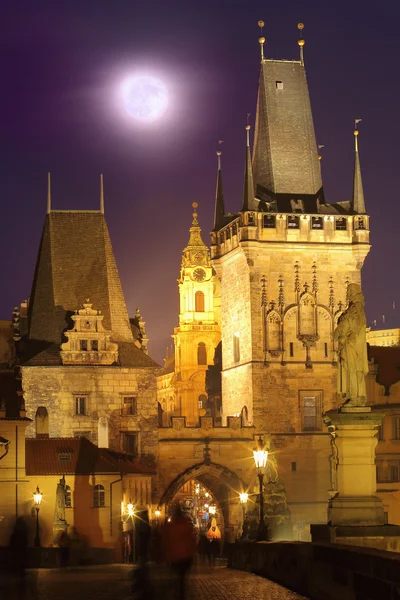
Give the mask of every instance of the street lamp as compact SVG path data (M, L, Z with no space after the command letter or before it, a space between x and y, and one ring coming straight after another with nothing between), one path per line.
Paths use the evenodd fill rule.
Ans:
M263 488L263 482L268 456L268 452L265 448L262 436L260 434L257 444L257 448L253 452L254 460L259 481L259 522L257 536L257 540L260 541L267 540L267 528L264 521L264 511Z
M242 538L244 537L245 533L245 525L246 507L248 500L249 496L247 492L243 492L239 494L239 496L240 502L242 506L242 523L243 521L242 530Z
M39 526L39 512L43 494L40 491L38 486L37 485L36 491L33 495L34 502L36 511L36 534L34 542L35 547L41 547L40 539Z

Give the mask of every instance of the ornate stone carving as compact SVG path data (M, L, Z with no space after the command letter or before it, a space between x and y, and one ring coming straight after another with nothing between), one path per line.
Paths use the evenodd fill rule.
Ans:
M83 304L83 308L76 312L72 317L74 324L72 329L64 333L68 340L61 345L61 357L63 364L97 364L110 365L118 361L118 344L111 342L112 332L103 329L102 323L104 316L100 314L100 311L94 310L89 300Z

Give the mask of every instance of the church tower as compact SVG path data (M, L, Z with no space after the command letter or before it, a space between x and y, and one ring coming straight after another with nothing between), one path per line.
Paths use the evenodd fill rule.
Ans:
M335 325L346 304L347 283L361 283L361 268L369 250L369 218L365 212L356 130L356 151L353 200L328 204L325 200L305 69L302 55L304 40L300 40L301 60L272 60L264 57L264 38L260 38L261 60L253 153L251 160L250 127L246 126L246 152L242 209L235 215L222 214L220 202L216 204L214 230L211 235L211 260L221 283L222 377L223 419L242 412L259 432L267 432L279 439L281 474L297 468L294 460L304 461L303 484L307 470L315 473L307 490L285 478L288 494L304 505L326 501L329 481L324 480L329 453L321 414L336 404L337 355L333 337ZM307 447L308 456L298 451ZM299 518L307 520L309 516L303 513Z

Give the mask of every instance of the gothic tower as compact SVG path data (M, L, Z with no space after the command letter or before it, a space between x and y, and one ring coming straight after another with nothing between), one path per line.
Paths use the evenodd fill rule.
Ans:
M158 396L161 407L169 415L185 415L187 424L192 426L198 423L199 416L207 414L207 400L205 376L208 365L213 364L215 348L220 340L220 323L219 282L215 275L211 265L209 249L202 240L197 211L197 203L193 203L193 218L188 245L183 249L180 273L178 281L180 303L179 314L179 325L174 330L174 357L167 359L164 374L159 379Z
M326 502L326 491L331 485L325 478L329 456L328 441L322 421L322 412L336 405L337 356L332 333L346 302L346 289L349 282L361 283L361 268L369 249L369 219L365 212L357 143L356 152L353 200L328 205L325 201L304 62L300 60L275 60L264 58L263 48L264 38L260 38L262 53L252 162L248 126L242 208L236 215L226 215L220 198L216 202L214 230L211 235L211 261L221 282L222 378L223 418L244 412L259 431L269 431L279 442L279 457L283 474L298 470L298 461L302 461L303 485L292 476L286 483L289 495L305 506ZM304 486L306 471L310 474L310 486ZM304 512L299 518L308 520Z

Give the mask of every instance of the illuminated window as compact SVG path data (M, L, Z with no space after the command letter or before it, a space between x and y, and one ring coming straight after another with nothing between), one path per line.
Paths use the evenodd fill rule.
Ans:
M205 343L201 342L198 344L197 355L197 359L198 365L207 365L207 354L206 347Z
M195 311L198 312L204 312L205 309L204 294L202 291L197 291L195 294Z
M238 333L235 333L233 337L233 359L235 363L239 362L240 360L240 338Z
M299 222L300 224L299 217L297 216L288 216L287 221L287 228L290 229L299 229Z
M65 507L67 508L71 508L72 506L72 492L70 486L66 485L65 490Z
M302 431L318 431L322 429L322 392L318 391L300 391L300 405L301 415Z
M124 415L136 415L137 413L137 407L136 398L131 396L125 396L124 398L123 396L122 413Z
M283 90L283 82L281 81L276 81L276 89L279 90Z
M314 229L323 229L323 221L322 217L312 217L311 222L311 228Z
M198 408L201 409L206 409L207 407L207 396L204 394L203 394L198 397Z
M93 493L93 503L94 507L105 507L105 490L103 485L99 484L98 484L94 486Z
M82 416L87 414L87 398L84 396L76 396L75 399L75 414L79 416Z

